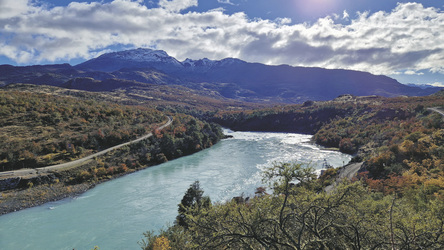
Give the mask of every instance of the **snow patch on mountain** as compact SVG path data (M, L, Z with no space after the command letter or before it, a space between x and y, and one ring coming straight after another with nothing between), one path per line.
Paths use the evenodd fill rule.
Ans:
M207 58L200 59L198 60L193 60L188 58L181 63L185 67L200 67L209 68L217 66L217 67L222 66L228 66L233 64L245 62L243 61L238 59L232 58L227 58L220 60L211 60Z
M76 67L86 70L91 70L111 72L119 70L123 68L146 68L151 67L166 72L200 72L200 73L209 71L221 67L229 67L247 62L233 58L228 58L220 60L212 60L205 58L197 60L187 59L181 62L169 55L164 50L156 50L145 48L139 48L137 49L127 50L123 51L107 53L78 65Z
M167 63L179 66L181 63L173 57L169 56L165 51L161 50L155 50L143 48L136 49L117 52L108 53L99 57L106 58L119 59L121 60L137 62L158 62Z
M182 62L182 66L183 65L186 67L210 67L214 65L216 61L211 60L207 58L200 59L198 60L193 60L188 58Z

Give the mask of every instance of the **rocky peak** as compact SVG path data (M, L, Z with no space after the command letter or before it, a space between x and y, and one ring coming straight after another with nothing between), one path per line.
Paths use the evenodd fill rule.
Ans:
M137 48L139 49L128 50L117 52L115 52L104 54L98 58L103 59L116 59L135 62L159 62L176 64L177 65L181 63L174 58L168 55L165 51L161 50L155 50L144 48Z

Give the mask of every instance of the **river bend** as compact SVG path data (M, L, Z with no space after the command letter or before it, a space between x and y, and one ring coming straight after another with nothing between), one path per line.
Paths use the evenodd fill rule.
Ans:
M199 180L204 191L214 201L225 201L242 194L249 195L253 194L256 187L262 186L261 179L261 171L275 162L311 162L312 166L320 169L325 159L330 164L336 167L348 162L351 156L322 149L309 143L311 136L298 134L284 133L233 132L226 129L225 133L234 137L222 141L214 146L201 152L153 167L101 184L79 196L0 216L0 249L91 249L96 245L103 249L140 249L137 243L143 238L142 233L148 230L157 230L174 221L177 211L177 206L187 189L195 180Z

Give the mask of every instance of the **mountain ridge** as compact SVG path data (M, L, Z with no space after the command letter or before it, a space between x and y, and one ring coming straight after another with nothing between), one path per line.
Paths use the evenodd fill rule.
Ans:
M182 62L173 57L168 55L164 50L155 50L143 48L139 48L137 49L106 53L98 57L73 66L78 69L92 71L104 71L108 72L117 71L123 68L144 68L151 67L163 70L171 71L173 69L173 71L188 70L194 68L206 69L207 70L215 66L225 66L237 63L247 63L247 62L234 58L225 58L221 60L212 60L205 58L195 60L188 58L183 61Z
M0 65L0 86L18 82L50 85L71 88L82 86L83 90L93 90L111 91L121 88L128 88L128 81L137 81L131 87L147 84L168 85L173 87L178 85L205 92L217 92L223 97L241 101L267 103L301 103L308 100L320 101L333 99L340 95L347 94L358 96L378 95L387 97L402 96L419 96L432 94L442 88L422 88L404 85L389 77L381 75L374 75L368 72L340 69L328 69L313 67L296 67L288 65L267 65L259 63L252 63L234 58L227 58L219 60L211 60L207 58L195 60L187 58L183 61L178 60L162 50L156 50L140 48L136 49L107 53L74 66L68 64L16 67L8 65ZM91 78L95 81L85 81L80 85L71 84L75 78Z

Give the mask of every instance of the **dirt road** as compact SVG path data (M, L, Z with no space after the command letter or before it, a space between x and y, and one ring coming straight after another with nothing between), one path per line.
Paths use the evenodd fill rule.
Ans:
M440 113L443 117L444 115L444 111L438 108L439 107L436 107L432 108L428 108L426 109L430 110Z
M4 172L0 173L0 177L9 177L7 178L13 177L29 175L34 175L44 173L51 171L63 169L81 165L85 162L94 158L105 154L111 151L122 147L128 145L135 143L148 138L152 136L152 132L148 134L143 136L132 141L117 145L96 153L80 159L73 161L65 163L38 168L32 169L23 169L12 171ZM168 116L168 121L163 125L158 128L160 130L172 124L172 117Z
M359 162L361 163L352 163L347 165L340 169L338 174L334 183L326 187L325 190L328 194L329 193L334 190L335 186L339 184L344 178L346 178L350 180L357 175L357 174L363 163L364 162Z

